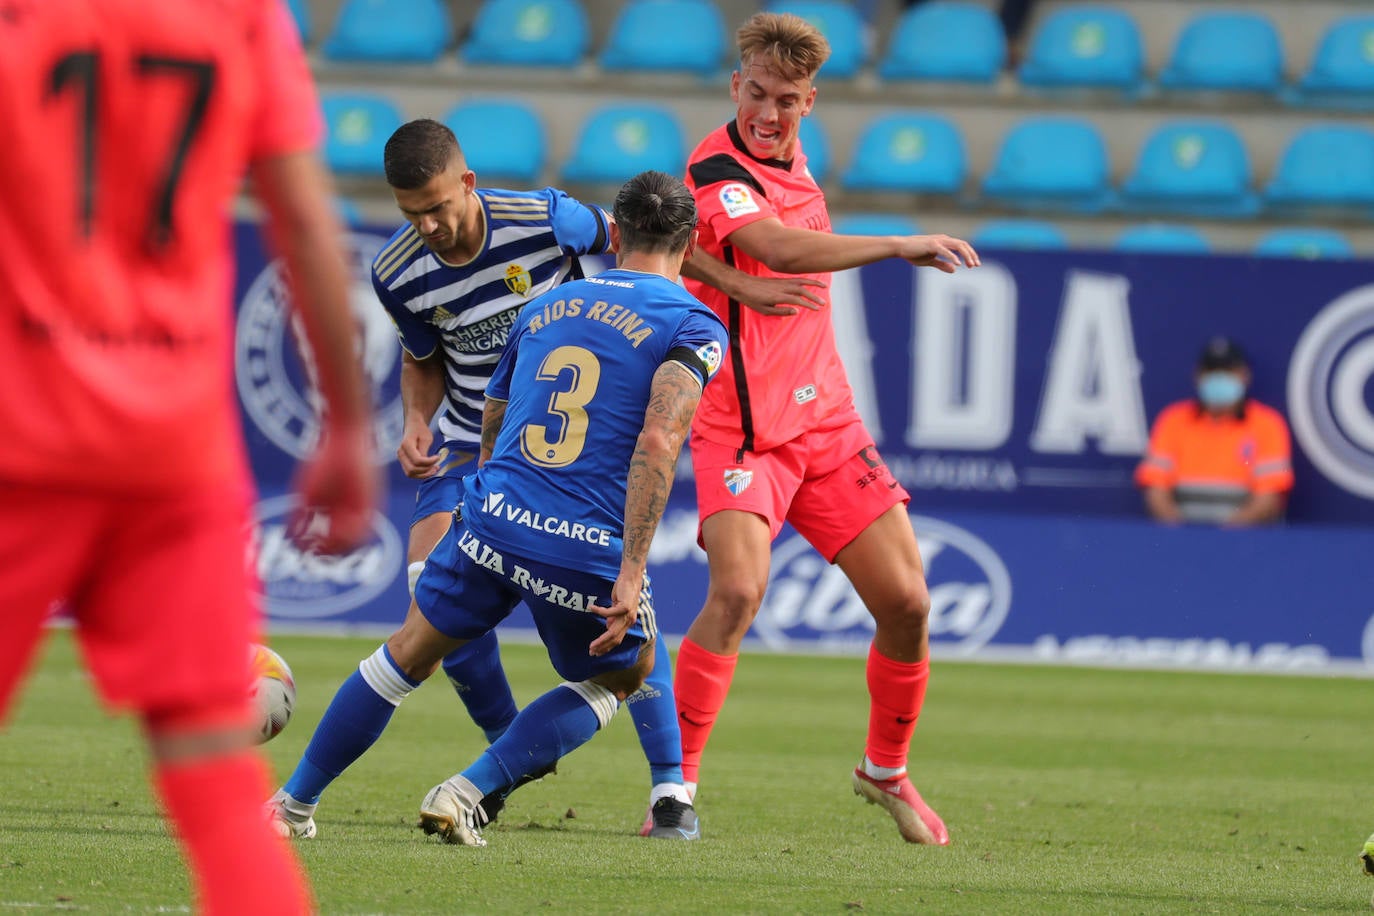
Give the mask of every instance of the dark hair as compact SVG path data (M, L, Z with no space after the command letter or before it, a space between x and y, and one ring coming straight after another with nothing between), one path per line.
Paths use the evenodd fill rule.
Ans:
M404 124L391 135L384 148L384 169L387 182L391 187L403 190L413 190L422 187L436 176L444 172L455 159L461 158L461 148L452 130L440 122L430 119L417 119Z
M1242 348L1232 339L1220 335L1208 341L1198 358L1197 365L1198 371L1233 370L1248 367L1248 360Z
M634 176L621 187L614 202L613 214L620 231L620 252L639 251L648 253L681 251L686 247L688 239L697 222L697 212L692 194L681 181L669 174L658 171L645 171Z

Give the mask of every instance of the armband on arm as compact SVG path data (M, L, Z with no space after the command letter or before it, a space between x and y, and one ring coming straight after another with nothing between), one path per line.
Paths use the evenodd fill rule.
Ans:
M681 363L693 373L703 385L710 376L710 370L701 356L692 348L684 346L678 346L670 350L665 357L664 362L675 361Z

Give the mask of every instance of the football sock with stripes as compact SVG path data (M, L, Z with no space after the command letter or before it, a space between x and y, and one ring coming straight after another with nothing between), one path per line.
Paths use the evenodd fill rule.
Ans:
M591 682L565 683L539 697L522 709L505 733L460 775L469 781L484 795L513 784L521 777L547 767L586 742L611 719L619 705L613 693Z
M910 743L923 702L929 675L929 657L913 664L896 661L880 654L872 644L867 659L866 676L870 699L869 726L865 750L868 760L878 767L893 768L905 767Z
M665 642L661 636L657 640L654 668L641 689L628 697L626 704L634 722L641 746L650 767L651 785L656 786L667 783L681 785L683 781L682 760L682 738L673 691L671 659Z
M518 711L508 679L502 666L496 632L491 631L468 643L446 656L443 662L443 670L475 723L483 730L488 742L496 741L512 723Z
M298 766L283 789L302 804L315 804L326 787L374 744L385 728L399 703L420 684L403 674L384 645L360 664L339 688L317 727Z
M270 793L266 767L256 754L245 751L225 755L156 765L154 781L188 859L195 889L196 911L211 914L234 914L249 913L282 916L310 913L313 909L307 884L289 846L273 832L262 812L262 801Z
M698 781L700 760L711 731L728 694L739 654L722 655L706 650L691 640L684 638L679 649L675 682L675 691L680 730L682 734L683 772L687 781L694 786Z

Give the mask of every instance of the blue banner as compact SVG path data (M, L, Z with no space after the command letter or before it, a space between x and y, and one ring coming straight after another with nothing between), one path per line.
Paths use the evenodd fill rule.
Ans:
M859 406L892 470L913 494L912 512L931 578L936 653L981 657L1011 651L1046 660L1298 666L1365 657L1374 515L1374 282L1368 263L1072 252L992 254L980 269L949 275L892 262L834 275L836 333ZM291 473L318 433L310 357L300 359L280 268L266 258L255 226L238 226L236 369L253 467L260 490L257 560L272 618L280 623L385 627L400 623L407 601L403 566L414 488L393 459L400 431L399 350L393 328L372 295L367 268L387 236L362 231L349 236L361 359L375 394L377 462L387 467L391 491L370 544L343 559L303 555L283 536ZM1204 341L1218 333L1234 336L1251 355L1255 396L1285 413L1293 429L1296 484L1286 527L1262 531L1169 530L1146 522L1132 475L1159 409L1190 394L1193 363ZM751 637L758 646L847 650L866 645L872 624L843 579L787 528L774 547L774 580ZM696 548L691 486L680 485L650 562L664 631L683 633L705 594L705 559Z
M1253 395L1284 413L1293 428L1296 484L1288 515L1293 521L1370 523L1374 520L1374 275L1368 262L1309 262L1248 258L1054 252L996 254L977 270L948 275L889 262L836 278L836 320L841 339L852 338L846 362L866 416L883 438L879 444L898 476L924 507L1138 516L1142 507L1131 476L1147 441L1150 423L1166 404L1191 396L1194 363L1205 341L1218 334L1233 336L1248 351L1254 375ZM864 327L841 320L857 298Z
M1331 526L1230 530L1196 527L1164 528L1144 520L949 511L931 515L911 510L925 565L932 604L930 620L932 652L937 658L991 657L1038 661L1284 670L1319 670L1337 661L1374 661L1374 606L1368 560L1374 553L1374 529ZM768 591L751 633L755 644L775 650L863 652L873 636L873 621L839 569L826 563L790 526L775 541ZM650 558L660 621L667 632L681 632L700 608L706 576L705 555L695 545L695 515L689 502L671 509Z

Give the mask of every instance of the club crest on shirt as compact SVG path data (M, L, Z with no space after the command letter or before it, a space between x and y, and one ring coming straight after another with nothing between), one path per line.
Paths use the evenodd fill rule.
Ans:
M724 185L719 192L719 198L728 217L733 219L747 214L759 212L759 206L755 200L749 187L740 183L730 183Z
M519 264L510 264L506 269L504 279L505 285L514 293L518 295L528 295L533 285L532 278L528 271Z
M752 470L740 468L733 468L724 470L724 484L733 496L738 496L751 485L754 475Z

